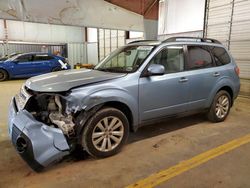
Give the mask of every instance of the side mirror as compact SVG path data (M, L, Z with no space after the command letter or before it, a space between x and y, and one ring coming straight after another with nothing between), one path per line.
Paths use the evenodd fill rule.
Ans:
M148 67L147 72L147 74L148 76L161 75L165 74L165 67L163 65L157 64L152 64Z

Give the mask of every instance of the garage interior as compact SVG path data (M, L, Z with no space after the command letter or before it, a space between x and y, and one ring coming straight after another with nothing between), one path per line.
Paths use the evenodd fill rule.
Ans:
M0 187L128 187L238 187L250 187L249 175L250 171L250 123L250 0L108 0L56 0L52 1L46 0L41 1L33 0L1 0L0 5L0 56L6 57L14 53L38 52L57 53L66 58L73 69L90 67L94 66L113 51L133 41L142 40L162 40L177 36L213 38L220 41L232 54L240 70L240 78L241 84L240 93L234 104L228 117L224 122L214 124L208 121L203 114L194 115L178 119L172 118L166 121L143 127L130 135L127 143L120 153L111 157L100 159L95 159L87 155L73 155L39 173L33 171L16 152L10 140L8 133L8 108L11 98L18 92L26 79L16 79L0 82L0 146L1 150L0 161ZM232 144L229 149L222 148L217 154L208 154L212 150L228 143ZM200 155L208 152L206 159L201 159L197 161Z

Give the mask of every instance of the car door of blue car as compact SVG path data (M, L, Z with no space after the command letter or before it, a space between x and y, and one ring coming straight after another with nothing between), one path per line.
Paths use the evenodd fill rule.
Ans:
M14 77L28 77L32 75L33 73L33 66L32 68L33 60L33 55L31 54L23 54L25 55L21 55L17 56L17 58L13 60L11 68L11 73L13 76Z
M175 114L181 113L186 111L187 107L188 99L187 95L188 85L188 79L184 76L188 73L186 73L184 68L185 56L183 46L168 46L161 50L152 59L148 64L162 64L165 68L165 74L160 76L142 76L139 81L139 98L140 118L142 122L156 118L162 117Z
M55 59L47 54L36 54L34 55L33 64L33 68L34 74L39 75L37 74L42 74L46 73L51 72L52 68L52 60Z

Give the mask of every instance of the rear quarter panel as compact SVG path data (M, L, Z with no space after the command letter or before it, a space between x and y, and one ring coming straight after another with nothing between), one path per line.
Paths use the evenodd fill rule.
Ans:
M208 99L207 104L206 102L206 107L210 107L214 98L214 97L219 90L223 87L227 86L231 88L233 92L233 101L238 96L240 88L240 80L238 76L236 75L235 70L234 70L236 66L234 62L232 62L226 65L217 67L218 68L217 71L221 73L221 76L217 81L214 88L213 89L210 93Z

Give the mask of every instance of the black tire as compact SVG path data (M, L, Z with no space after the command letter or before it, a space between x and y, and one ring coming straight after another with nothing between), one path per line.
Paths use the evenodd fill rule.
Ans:
M63 70L59 67L56 67L52 69L52 72L55 72Z
M97 158L102 158L111 156L119 152L124 144L126 143L129 133L129 123L127 117L119 110L114 108L108 107L106 108L100 109L97 113L90 118L87 123L83 130L81 142L84 149L91 155ZM112 123L113 119L118 121L114 124L113 128L115 128L118 124L122 125L119 129L119 131L114 131L118 129L110 130L110 131L112 135L108 135L104 135L105 138L102 139L100 145L102 145L104 141L104 139L106 139L105 144L105 148L109 146L108 143L113 144L114 148L108 151L100 151L101 148L98 149L99 146L95 145L94 142L95 141L103 136L101 136L98 138L93 138L95 133L101 133L101 135L103 131L101 131L98 126L99 123L106 129L105 126L104 119L106 119L107 117L109 124L108 123L109 127ZM120 130L124 131L122 136L114 136L117 138L119 137L120 140L119 144L114 141L116 140L113 140L114 135L112 134L115 132L121 132ZM104 133L106 134L107 129ZM99 128L99 132L97 132L98 130ZM110 141L107 140L109 139ZM114 145L117 144L116 146Z
M213 122L221 122L225 120L228 115L229 114L232 102L232 101L231 97L227 91L223 90L221 90L216 94L214 98L211 106L207 115L208 119ZM219 105L221 99L225 99L223 100L227 101L224 103L228 105ZM223 112L219 113L218 111L219 109L220 111L222 110L218 108L223 108ZM217 111L218 113L216 113ZM228 104L227 102L228 101ZM225 110L226 109L228 110ZM226 113L223 113L224 112Z
M0 69L0 81L4 81L8 79L8 75L7 71L6 71L2 69Z

